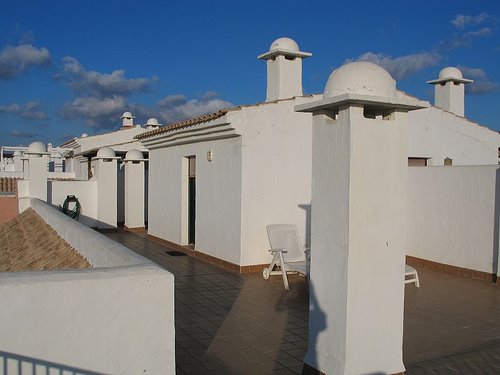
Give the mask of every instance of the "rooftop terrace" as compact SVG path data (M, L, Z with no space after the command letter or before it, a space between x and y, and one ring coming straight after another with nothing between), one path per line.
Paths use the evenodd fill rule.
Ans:
M291 291L285 291L280 277L273 277L266 281L258 274L238 274L218 268L191 257L185 256L149 239L145 234L134 234L120 231L106 235L156 262L175 275L175 293L176 361L178 374L301 374L308 343L308 290L306 280L299 276L289 276ZM406 285L404 341L404 361L408 374L500 374L500 295L497 285L477 280L419 269L421 287L417 289L412 285Z

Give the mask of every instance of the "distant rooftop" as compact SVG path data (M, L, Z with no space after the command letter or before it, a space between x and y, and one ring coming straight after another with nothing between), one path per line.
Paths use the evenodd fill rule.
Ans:
M57 234L33 209L29 208L8 222L0 225L0 272L38 271L43 270L82 269L92 267L87 260L62 239Z

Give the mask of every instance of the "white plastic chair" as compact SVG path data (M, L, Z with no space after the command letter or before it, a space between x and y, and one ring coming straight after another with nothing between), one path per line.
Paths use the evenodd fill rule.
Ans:
M277 275L281 273L285 289L289 291L289 286L287 273L299 273L307 276L309 267L308 256L308 249L301 242L296 226L291 224L273 224L266 227L267 232L271 248L269 251L273 254L273 259L268 267L263 269L263 278L267 280L270 275ZM272 271L275 265L281 266L279 271Z
M419 279L418 274L416 269L408 265L405 265L405 284L410 283L415 283L415 285L418 289L419 285Z

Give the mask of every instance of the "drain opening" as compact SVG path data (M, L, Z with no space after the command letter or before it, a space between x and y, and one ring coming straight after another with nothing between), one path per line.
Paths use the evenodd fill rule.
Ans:
M170 256L186 256L186 254L182 252L178 251L166 251L166 253Z

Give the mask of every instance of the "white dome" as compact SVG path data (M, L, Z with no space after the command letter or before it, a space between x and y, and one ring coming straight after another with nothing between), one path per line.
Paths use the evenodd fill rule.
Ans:
M161 125L156 118L149 118L147 121L146 125L149 126L159 126Z
M126 111L128 112L124 112L121 118L123 119L124 118L136 118L131 114L133 113Z
M109 147L104 147L100 149L99 149L96 157L102 159L108 159L115 158L115 153L113 149Z
M36 141L30 144L26 153L31 154L45 154L47 153L47 149L45 145L42 142Z
M295 52L299 52L299 47L297 43L292 39L287 37L283 37L275 40L271 45L269 50L270 52L278 50L285 50Z
M445 67L440 71L439 75L439 79L450 78L455 79L459 79L459 80L463 79L463 76L461 72L458 68L454 67Z
M332 72L325 87L324 97L328 98L346 94L353 94L370 95L384 97L394 97L396 94L396 82L386 70L378 65L370 62L353 62L344 65Z
M135 161L139 161L144 159L142 152L136 149L132 149L127 152L125 158L126 160Z
M89 136L88 135L87 133L83 133L81 136L81 138L85 138Z

